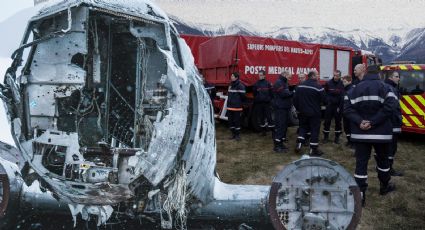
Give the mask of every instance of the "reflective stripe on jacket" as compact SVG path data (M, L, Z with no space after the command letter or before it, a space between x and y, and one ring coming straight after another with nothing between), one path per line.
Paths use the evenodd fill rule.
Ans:
M272 87L271 83L264 79L263 79L256 82L253 87L254 101L257 102L264 102L268 103L271 102L272 98Z
M402 122L402 114L400 104L401 95L400 95L397 84L396 84L392 81L388 79L386 79L385 82L395 95L396 97L397 102L395 107L394 108L393 113L391 119L392 124L394 133L399 133L401 132Z
M297 110L303 115L308 116L312 116L321 117L321 104L326 101L326 96L323 87L317 83L317 81L313 79L308 79L298 86L294 96L294 105Z
M233 108L242 108L243 101L245 100L245 96L246 90L245 92L245 87L239 80L235 80L237 81L232 82L230 86L229 85L228 94L227 107L230 111Z
M277 80L273 86L273 100L272 104L274 108L281 109L287 109L292 107L292 102L293 92L290 91L288 86L287 79L279 74L279 79Z
M374 143L387 142L392 142L392 130L391 117L396 103L397 103L395 95L386 84L382 82L377 74L368 74L351 90L350 90L344 98L344 114L350 122L351 134L351 140L359 142L370 142ZM367 130L361 130L360 125L363 120L371 121L371 128Z

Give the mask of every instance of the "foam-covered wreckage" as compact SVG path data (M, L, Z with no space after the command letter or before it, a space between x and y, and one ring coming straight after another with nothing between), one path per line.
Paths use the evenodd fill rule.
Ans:
M214 120L211 102L203 86L189 49L163 11L148 1L104 0L70 0L51 2L30 20L20 46L13 54L13 64L7 71L0 95L6 106L13 136L17 149L2 143L0 154L0 228L12 227L19 213L27 212L62 213L87 220L94 217L98 225L107 224L114 212L114 218L142 218L159 223L162 228L169 229L174 227L185 228L186 220L222 222L230 221L242 226L267 224L278 229L297 229L322 226L332 229L351 228L357 224L360 212L358 205L359 193L351 176L340 166L333 162L315 158L303 159L292 164L290 171L277 177L272 186L242 185L231 185L223 183L215 176L216 150Z

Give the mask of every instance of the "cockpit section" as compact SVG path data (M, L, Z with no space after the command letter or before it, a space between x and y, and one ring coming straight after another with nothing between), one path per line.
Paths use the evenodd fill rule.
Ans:
M47 178L67 182L56 189L80 195L82 199L73 201L104 204L115 203L128 199L131 194L127 185L139 176L136 171L137 156L148 151L154 132L154 124L162 121L169 112L171 98L175 97L168 75L169 68L165 51L172 51L174 62L181 67L182 63L176 35L168 29L167 25L158 21L139 18L90 7L71 7L66 10L36 19L30 22L23 44L16 55L22 55L22 49L30 47L30 51L15 91L23 96L13 117L20 117L15 122L15 134L28 154L29 160ZM114 188L105 188L102 183L116 185L116 191L109 193L117 197L110 197L87 199L94 188L112 192Z

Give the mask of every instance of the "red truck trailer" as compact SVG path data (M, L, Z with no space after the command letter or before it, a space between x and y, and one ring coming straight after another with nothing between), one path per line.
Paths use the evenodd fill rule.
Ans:
M230 83L230 76L232 72L239 72L241 82L246 86L248 99L252 99L252 87L258 79L258 72L265 69L267 80L273 83L277 80L279 74L283 71L288 71L292 73L293 77L289 83L292 88L299 83L298 76L301 73L307 74L310 70L317 70L320 75L320 81L322 84L333 77L333 72L337 69L341 71L342 75L352 75L353 68L356 64L363 63L367 65L378 62L378 60L373 54L355 50L349 47L330 45L306 43L301 42L261 37L235 35L211 37L187 35L182 35L192 50L197 67L207 82L216 86L218 99L214 101L216 117L227 120L226 111L227 90ZM252 100L248 100L244 110L245 121L256 127L256 117L252 117ZM291 117L291 122L296 122L296 114L294 110Z

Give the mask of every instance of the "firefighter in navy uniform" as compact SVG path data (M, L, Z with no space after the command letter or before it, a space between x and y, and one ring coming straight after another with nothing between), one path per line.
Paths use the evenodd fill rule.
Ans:
M368 66L368 72L364 77L360 77L359 82L344 98L344 114L350 121L351 135L351 139L355 146L356 165L354 177L362 193L362 204L365 205L366 195L365 195L368 185L367 181L368 175L367 168L372 146L376 153L375 157L378 176L380 183L380 194L384 195L395 190L395 185L391 183L390 167L388 159L388 151L389 145L392 141L392 129L391 118L396 102L395 95L386 84L381 81L378 74L379 70L378 66Z
M347 141L346 144L347 147L353 148L354 146L352 145L351 138L350 123L348 119L344 116L343 117L343 126ZM342 79L344 87L344 96L347 95L350 90L354 87L355 87L352 83L352 77L348 75L344 76L343 75ZM341 108L341 111L343 111L343 108Z
M301 147L304 145L308 146L310 142L310 135L311 137L310 127L306 124L301 123L300 121L304 121L305 120L301 118L302 115L297 111L298 120L298 124L297 135L298 135L297 140L301 140L300 139L304 140L304 144L299 141L296 142L295 151L295 153L299 153L301 151ZM298 76L298 85L299 85L304 82L307 78L307 75L303 73L300 73ZM301 128L299 127L303 126L307 130L305 136L306 137L302 137L300 132ZM295 93L297 89L295 87Z
M272 129L274 127L271 114L271 110L270 105L271 107L272 93L272 87L271 83L266 80L265 71L260 69L259 74L259 80L255 83L253 87L254 99L254 104L255 112L258 118L259 124L262 130L261 135L266 136L267 129Z
M240 140L240 131L241 127L240 123L240 119L243 108L242 104L245 99L245 87L239 80L239 74L236 72L231 75L231 84L228 90L227 109L227 113L228 117L229 127L232 133L231 139Z
M325 114L324 128L323 130L324 136L324 140L325 144L329 140L330 128L332 119L334 119L335 125L335 132L334 130L335 136L334 143L339 144L339 138L342 132L341 119L342 121L342 113L341 109L343 104L344 86L341 79L341 71L336 70L332 79L327 82L325 86L325 89L327 97L327 104Z
M366 73L366 68L364 64L357 64L354 69L353 74L354 72L354 78L353 76L352 82L353 86L357 85L360 81L359 79L363 79L363 78Z
M293 92L289 91L288 82L292 78L292 74L287 71L284 71L280 74L278 79L273 86L273 99L272 104L274 109L275 121L275 131L273 135L274 147L274 152L283 152L287 150L287 148L283 143L286 139L286 135L288 124L288 119L290 110L292 106L292 102Z
M393 165L395 155L397 151L397 146L398 136L401 132L402 120L402 114L400 105L399 101L401 96L398 89L398 85L400 80L400 75L397 71L393 71L388 77L385 81L385 82L391 89L394 93L397 98L397 102L392 115L391 119L393 127L393 137L391 145L390 143L389 154L388 158L389 160L390 168L390 172L391 176L403 176L403 173L398 171L394 170Z
M318 73L317 71L312 71L308 73L308 79L298 86L294 96L294 105L297 110L300 114L299 119L300 126L300 130L299 135L297 139L297 147L301 148L301 146L305 141L306 134L309 130L311 132L310 143L310 156L319 156L323 154L323 152L319 150L318 146L319 144L319 140L321 112L321 104L325 102L326 98L325 92L321 85L319 85L317 81Z

